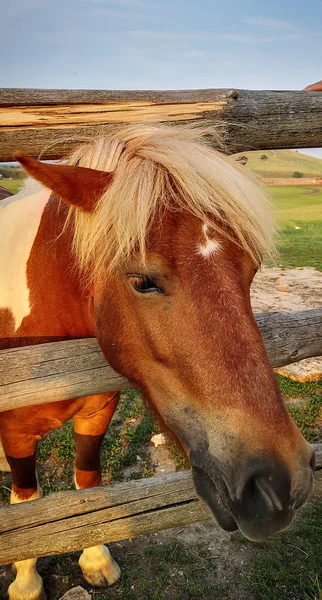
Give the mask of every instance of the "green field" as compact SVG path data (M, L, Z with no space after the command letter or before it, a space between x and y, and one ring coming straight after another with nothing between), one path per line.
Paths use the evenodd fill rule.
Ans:
M13 194L16 194L22 186L24 182L24 180L20 179L7 179L5 178L0 180L0 186L7 189L9 191Z
M271 177L288 178L293 176L294 170L303 173L303 177L322 177L322 160L317 158L289 150L281 150L273 151L269 151L255 151L243 153L243 155L248 157L247 169L248 168L265 177ZM268 156L266 160L261 160L262 155Z
M322 271L322 188L307 186L269 186L269 190L273 199L278 227L278 257L276 263L284 267L310 266Z

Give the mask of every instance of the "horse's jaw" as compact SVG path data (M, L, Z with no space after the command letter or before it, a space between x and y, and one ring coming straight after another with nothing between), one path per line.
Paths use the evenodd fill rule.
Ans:
M226 531L234 531L238 529L237 523L226 506L219 493L218 489L209 475L204 471L198 467L193 467L192 469L194 485L199 496L210 508L221 528Z

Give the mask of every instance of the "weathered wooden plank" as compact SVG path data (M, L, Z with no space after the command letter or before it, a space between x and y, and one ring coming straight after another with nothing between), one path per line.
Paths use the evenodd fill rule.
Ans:
M31 405L70 399L82 396L110 391L127 389L131 386L126 379L118 374L107 364L95 339L79 339L70 341L63 341L26 347L15 348L0 352L0 411Z
M0 92L0 160L10 160L15 149L37 156L41 153L43 158L54 159L62 156L72 149L80 138L97 135L112 123L121 123L151 121L156 122L176 122L191 121L195 122L224 123L224 141L230 153L252 149L322 147L322 92L223 90L139 91L65 90L2 90Z
M19 407L69 399L103 392L127 389L132 386L125 378L118 374L107 364L95 339L80 339L23 347L0 351L0 412ZM289 313L265 313L255 315L272 367L283 366L304 358L322 355L322 309Z
M72 490L54 493L42 499L41 504L37 501L19 504L19 511L10 510L11 506L0 507L0 516L4 516L0 521L0 534L6 533L26 527L37 526L54 522L76 516L85 516L90 512L95 512L104 509L112 509L113 519L118 518L121 510L121 517L136 513L140 514L141 508L139 504L135 506L135 510L129 509L128 504L147 500L151 502L161 502L160 506L164 506L164 502L171 504L175 497L175 503L187 502L197 498L193 484L190 471L184 471L160 476L113 484L107 486L82 490ZM312 448L315 452L316 457L315 466L316 471L322 468L322 444L313 444ZM54 513L50 509L54 504Z
M106 104L79 104L56 106L51 107L45 106L30 107L26 106L20 107L15 106L1 109L1 126L5 127L7 131L14 130L53 128L73 128L78 125L90 123L94 125L102 125L122 122L127 123L144 122L194 120L206 111L211 112L220 110L226 105L225 101L168 104L155 104L144 101L138 102L129 102Z
M0 564L6 564L26 557L37 556L67 552L96 544L119 540L158 530L199 521L211 517L210 513L206 506L198 501L194 489L190 472L183 472L164 476L134 481L107 487L57 493L40 500L18 505L8 506L0 509Z
M319 444L314 444L313 446L315 450L316 457L315 466L316 469L322 469L322 443L317 443Z
M7 506L0 509L0 565L23 559L73 551L97 544L106 543L212 518L210 511L206 505L198 499L192 481L191 472L187 471L99 488L55 493L43 499L17 505ZM322 471L318 469L315 473L315 487L311 500L316 501L322 498Z
M80 89L76 90L58 89L48 89L0 88L0 107L23 106L59 106L81 104L85 105L94 104L101 104L134 103L144 102L152 104L180 104L204 102L222 101L231 98L235 98L238 93L236 89L208 89L186 90L90 90Z
M255 318L263 339L266 351L273 368L280 367L305 359L322 355L322 308L304 311L261 313L255 314Z

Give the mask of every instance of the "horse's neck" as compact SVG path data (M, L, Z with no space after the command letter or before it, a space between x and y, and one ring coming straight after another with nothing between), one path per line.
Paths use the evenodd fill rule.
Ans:
M14 338L22 343L25 338L43 341L52 337L64 338L89 336L94 335L91 302L89 295L83 292L71 249L71 226L63 230L67 209L45 189L40 188L20 193L12 198L0 202L0 338Z

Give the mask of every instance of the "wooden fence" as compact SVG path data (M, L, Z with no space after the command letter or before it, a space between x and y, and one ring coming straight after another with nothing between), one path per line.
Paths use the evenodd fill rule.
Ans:
M197 498L190 471L185 471L167 475L122 483L94 489L58 492L39 500L0 508L0 564L7 564L17 560L74 551L102 543L107 543L124 539L173 527L185 525L213 518L207 506ZM314 490L311 498L313 502L322 499L322 444L316 447L317 466L315 471Z
M128 389L131 385L126 379L118 374L107 364L95 339L80 339L4 350L0 352L0 412L12 408L70 399L77 397L109 391ZM255 315L272 367L280 367L303 359L322 355L322 308L288 313L264 313Z
M319 177L313 178L302 178L304 177L296 178L281 178L261 177L260 179L264 184L271 185L294 186L322 186L322 177L318 178ZM322 174L322 167L321 172Z
M96 135L106 126L117 123L150 122L209 122L222 124L224 142L231 153L255 149L322 147L322 93L298 91L257 91L226 89L170 91L125 91L1 89L0 94L0 161L11 160L14 150L20 150L35 156L41 153L43 158L53 159L61 156L77 144L80 137Z
M178 122L187 121L200 122L204 120L222 125L228 151L235 152L253 149L315 147L322 146L322 94L313 92L255 92L244 90L212 90L145 92L43 90L0 90L0 161L10 160L15 149L50 159L61 157L85 136L96 134L113 123L147 121ZM211 517L208 508L196 498L189 471L96 489L62 492L43 499L0 509L0 563L4 564L21 559L64 552L202 520ZM28 339L24 347L10 348L0 352L0 411L129 387L129 382L115 372L106 363L95 340L69 340L31 346L33 339ZM255 315L272 367L283 366L301 359L322 355L322 309L292 313L269 313ZM318 445L314 500L322 497L322 447Z

